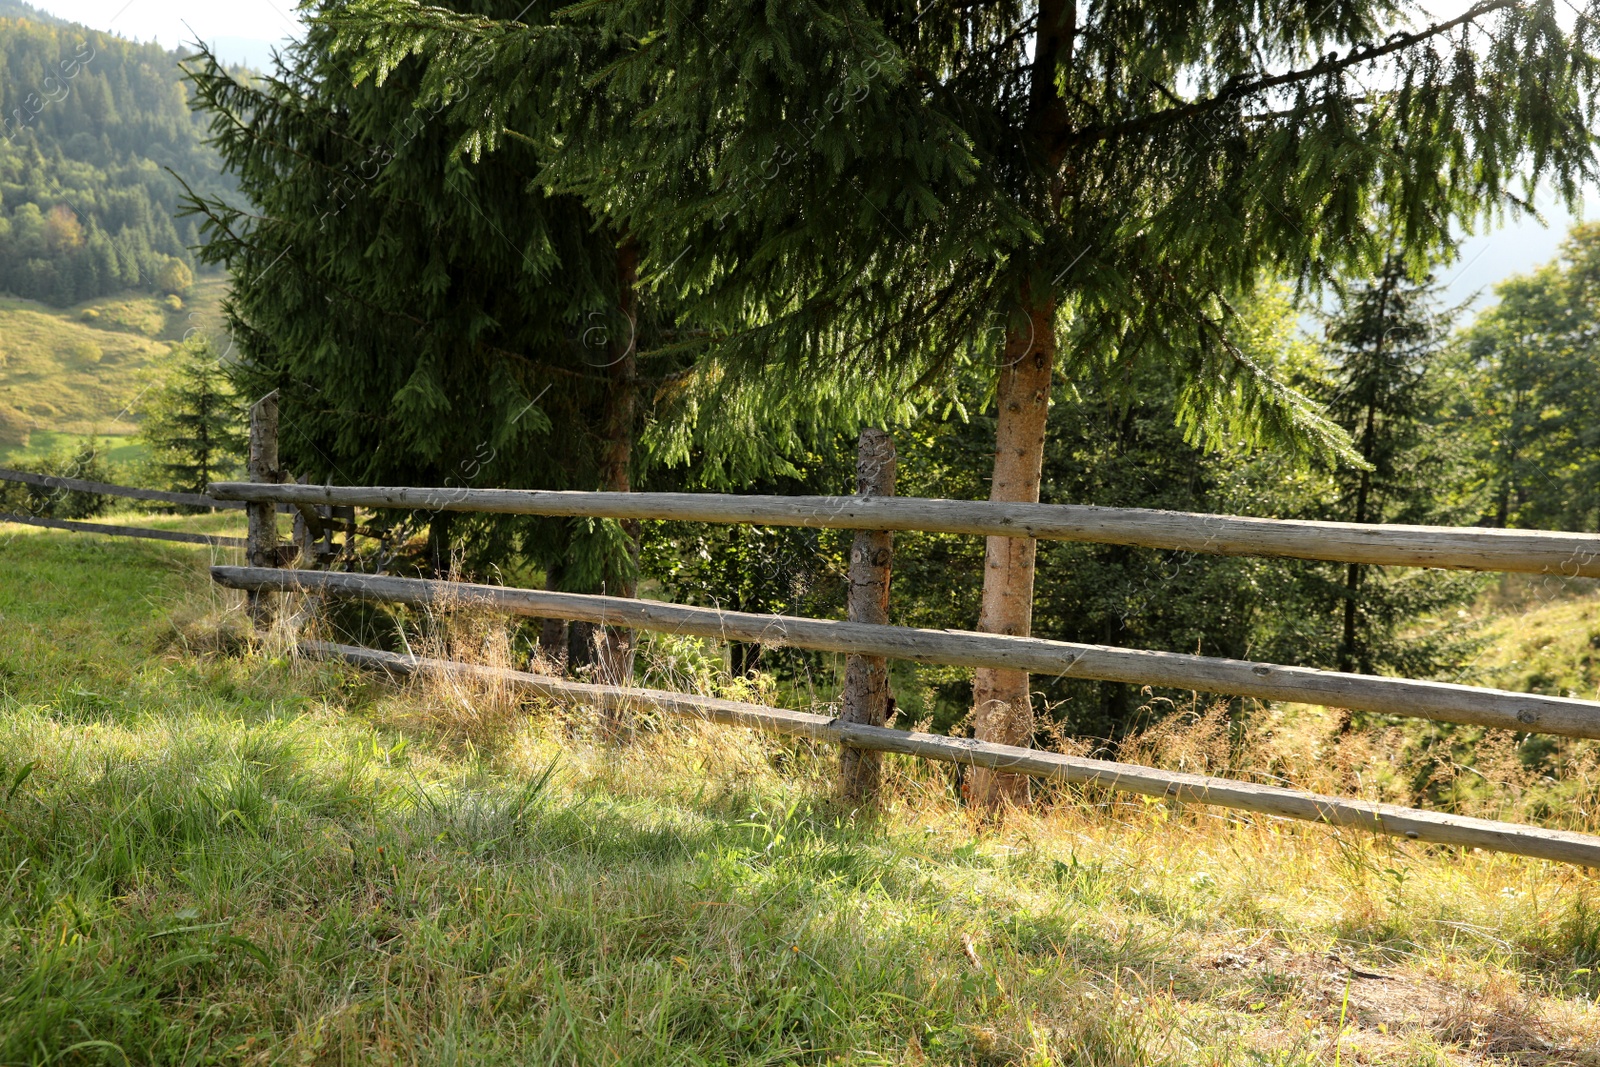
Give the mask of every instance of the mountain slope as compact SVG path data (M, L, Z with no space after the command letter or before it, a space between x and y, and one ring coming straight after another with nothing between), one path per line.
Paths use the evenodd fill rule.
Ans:
M222 176L217 155L202 142L204 128L190 112L179 63L185 54L130 41L75 25L38 17L23 5L7 0L0 8L0 291L63 306L131 288L147 292L180 291L194 264L187 247L199 241L194 221L174 218L184 182L207 195L228 195L232 184Z
M219 276L198 281L183 305L148 293L126 292L60 310L38 302L0 296L0 465L50 451L92 433L115 439L133 434L142 418L138 397L153 379L156 363L167 353L170 344L196 328L210 337L219 353L227 346L219 305L225 284ZM112 459L130 458L126 446L112 440Z

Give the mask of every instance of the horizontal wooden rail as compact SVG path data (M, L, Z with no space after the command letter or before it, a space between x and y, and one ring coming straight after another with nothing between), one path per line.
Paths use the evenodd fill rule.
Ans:
M1600 535L1543 531L1364 524L1271 519L1138 509L912 498L796 497L668 493L628 493L485 489L317 486L219 482L208 489L222 499L407 509L908 531L1007 536L1126 545L1224 555L1246 555L1371 564L1600 577Z
M45 488L74 491L202 507L242 508L246 505L241 501L217 498L206 495L151 490L70 478L37 474L30 472L0 468L0 481L18 482Z
M943 631L743 613L633 599L360 574L214 566L212 577L223 585L250 590L315 591L377 601L493 610L512 614L583 621L623 627L836 652L865 654L923 663L1022 670L1046 676L1110 680L1272 700L1301 702L1529 732L1600 738L1600 703L1444 683L1332 672L1254 662L960 631Z
M841 722L824 716L688 694L575 683L524 672L408 656L322 642L306 642L300 648L310 654L403 673L429 671L512 684L546 699L612 708L649 708L682 717L836 742L853 747L1010 771L1075 784L1092 784L1146 795L1357 829L1431 843L1480 848L1591 867L1600 867L1600 837L1570 832L1313 794L1291 789L935 735Z
M126 526L44 518L28 515L0 513L0 523L14 523L39 527L102 535L159 540L184 543L203 544L221 547L245 547L245 538Z

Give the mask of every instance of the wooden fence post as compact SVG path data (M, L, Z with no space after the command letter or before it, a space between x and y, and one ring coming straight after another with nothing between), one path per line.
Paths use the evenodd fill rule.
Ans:
M850 558L848 604L848 618L851 622L887 624L893 535L890 531L858 530L855 535ZM840 722L873 726L885 726L890 702L886 658L875 656L850 655L847 659ZM897 464L893 438L881 429L863 428L858 444L857 491L860 496L894 496ZM844 745L840 754L840 784L843 797L853 800L871 799L878 791L881 754Z
M275 484L279 483L278 410L278 394L275 389L251 407L247 471L250 482ZM276 505L270 502L248 504L247 553L250 565L257 567L276 567L281 565L277 534ZM272 593L254 589L248 593L248 612L258 625L266 622L270 614Z

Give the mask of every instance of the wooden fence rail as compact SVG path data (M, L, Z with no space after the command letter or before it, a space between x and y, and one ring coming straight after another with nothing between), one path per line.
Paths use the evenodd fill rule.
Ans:
M512 684L543 698L617 710L646 708L687 718L830 741L858 749L905 754L940 761L999 769L1074 784L1092 784L1169 800L1198 803L1361 830L1432 843L1487 849L1591 867L1600 867L1600 837L1315 794L1290 789L929 734L845 722L819 715L688 694L585 684L505 669L414 657L331 643L305 642L303 652L404 674L426 671Z
M1600 534L1311 522L1133 509L892 497L892 479L861 483L858 497L796 497L438 488L293 485L253 457L276 452L275 397L268 396L253 415L251 482L216 483L208 488L217 498L301 509L338 507L817 527L855 530L850 622L749 614L634 599L326 571L282 569L272 525L252 519L252 567L213 567L216 582L248 591L258 615L272 592L305 592L452 610L471 609L843 653L857 669L889 659L1151 685L1271 700L1294 701L1533 733L1600 738L1600 703L1453 684L1341 673L1253 662L971 632L922 630L888 625L871 609L886 584L891 553L886 532L878 543L862 531L916 531L1105 543L1204 553L1600 578ZM439 669L501 679L548 697L591 704L607 715L638 707L834 741L841 745L841 790L845 796L871 795L864 753L895 752L1070 782L1085 783L1448 844L1478 847L1600 867L1600 837L1454 816L950 737L900 732L879 725L888 687L846 686L866 708L838 719L682 694L582 684L506 670L415 659L344 646L309 644L307 651L394 670ZM870 429L863 433L858 466L867 460ZM882 552L881 575L867 566Z
M494 489L320 486L221 481L208 487L213 495L225 500L507 514L665 520L1008 536L1125 545L1223 555L1245 555L1381 565L1395 565L1600 578L1600 535L1543 531L1364 524L1271 519L1138 509L893 497L749 496L708 494L582 492Z
M0 513L0 523L11 523L100 535L158 540L181 543L202 544L220 547L245 547L244 538L148 528L45 518L28 515Z
M1333 672L1245 661L961 631L944 631L744 613L633 599L350 573L220 566L211 568L215 581L238 589L314 592L421 606L487 609L525 616L568 619L622 627L873 656L924 663L1023 670L1039 675L1128 682L1273 700L1293 701L1528 732L1600 739L1600 703L1445 683Z
M10 481L51 489L75 491L191 506L236 509L245 507L244 502L205 495L153 490L0 468L0 481Z

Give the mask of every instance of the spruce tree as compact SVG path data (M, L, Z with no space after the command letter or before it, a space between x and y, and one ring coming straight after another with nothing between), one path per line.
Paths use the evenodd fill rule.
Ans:
M1350 522L1456 525L1472 520L1472 502L1459 488L1467 480L1468 458L1459 429L1448 427L1454 382L1445 356L1453 316L1440 308L1431 275L1417 279L1399 255L1390 255L1374 278L1348 288L1326 331L1333 376L1324 392L1329 415L1347 431L1364 465L1336 472L1337 500L1323 517ZM1401 643L1396 633L1469 598L1482 582L1474 576L1379 568L1354 563L1344 566L1339 601L1337 670L1374 674L1383 666L1413 677L1439 676L1460 665L1465 647L1449 629Z
M620 321L614 242L575 199L525 196L540 167L535 152L520 143L477 165L453 152L457 132L419 109L402 78L380 91L352 85L328 50L327 32L316 29L286 52L275 74L245 84L203 51L190 65L195 98L249 207L194 196L189 208L204 219L203 259L228 266L233 280L226 309L240 352L236 375L246 397L280 392L283 463L298 476L343 483L591 489L627 474L637 418L612 416L608 400L621 366L613 346L632 342L631 325ZM632 582L628 555L609 526L438 513L398 518L397 539L424 523L429 529L429 565L443 571L461 554L468 569L481 569L522 550L571 589L616 591Z
M248 447L245 434L246 415L226 372L208 341L201 335L176 346L162 384L150 394L140 435L150 448L154 470L167 489L178 492L204 494L211 482L226 478L239 470Z
M963 0L753 3L749 0L622 0L557 9L535 2L515 22L444 13L411 0L352 0L331 7L354 71L384 77L423 65L426 88L472 131L461 143L478 152L503 141L506 116L527 100L545 101L546 187L574 192L639 244L642 275L689 299L704 342L729 359L783 361L798 368L844 360L937 366L966 351L992 359L997 421L991 499L1037 499L1052 378L1153 356L1171 362L1185 378L1177 417L1191 439L1215 444L1230 432L1353 457L1342 435L1301 396L1246 358L1231 336L1234 303L1265 275L1288 275L1315 287L1341 269L1377 269L1388 249L1387 219L1399 220L1408 257L1449 242L1452 226L1512 197L1514 181L1552 179L1570 199L1595 168L1590 132L1597 75L1592 7L1567 32L1553 0L1483 0L1456 18L1427 24L1418 5L1359 0L1337 2L1078 4L1070 0L974 5ZM1032 614L1034 543L1023 538L989 543L981 628L1025 635ZM1029 743L1032 717L1026 674L980 670L975 685L977 735L991 741ZM973 786L983 802L1026 796L1021 776L979 772Z

